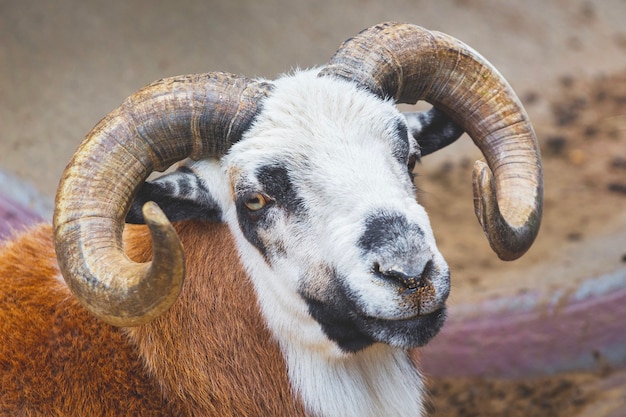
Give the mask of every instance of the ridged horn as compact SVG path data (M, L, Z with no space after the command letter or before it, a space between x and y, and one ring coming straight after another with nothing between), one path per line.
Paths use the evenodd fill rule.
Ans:
M143 212L153 240L153 261L145 264L134 263L124 254L122 238L125 216L140 186L152 171L162 171L174 163L189 157L196 159L223 155L233 143L239 140L257 113L261 100L270 93L271 85L223 73L210 73L169 78L158 81L136 92L95 126L79 147L63 174L57 193L53 222L56 253L61 271L70 289L80 302L97 317L115 326L133 326L149 322L169 308L180 292L184 279L184 253L176 232L156 204L146 203Z
M488 165L478 161L474 169L474 189L475 211L492 248L501 259L512 260L524 254L532 244L539 230L542 214L543 190L543 178L539 147L533 128L520 101L507 82L494 67L473 49L450 36L413 25L389 22L369 28L344 43L319 75L338 77L354 82L383 98L393 98L396 102L413 104L420 100L426 101L443 111L467 132L484 155Z

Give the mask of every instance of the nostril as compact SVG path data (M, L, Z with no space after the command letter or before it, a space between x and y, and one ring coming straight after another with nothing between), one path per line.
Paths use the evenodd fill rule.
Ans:
M428 261L420 273L416 273L405 270L399 266L393 266L389 268L384 268L378 263L374 263L372 270L374 274L397 285L398 284L409 290L416 290L429 284L428 278L432 271L433 266L432 261Z
M425 279L425 280L432 276L434 269L434 264L432 260L429 260L424 267L422 274L423 279Z

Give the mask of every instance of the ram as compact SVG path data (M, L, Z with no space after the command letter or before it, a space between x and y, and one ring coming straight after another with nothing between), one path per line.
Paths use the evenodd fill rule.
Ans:
M419 158L453 141L466 130L487 159L474 167L475 210L494 251L503 259L516 259L528 249L538 232L542 203L542 170L536 139L523 107L501 75L472 49L446 35L406 24L384 23L366 30L344 43L327 65L313 70L297 71L273 81L248 79L219 72L162 79L135 93L93 128L66 168L58 189L53 225L40 225L4 244L0 256L0 410L6 415L389 416L423 415L424 386L412 350L430 341L443 326L450 285L449 268L438 250L425 210L416 202L412 171ZM428 111L402 114L395 104L427 100L435 107ZM147 183L148 176L178 163L180 168Z

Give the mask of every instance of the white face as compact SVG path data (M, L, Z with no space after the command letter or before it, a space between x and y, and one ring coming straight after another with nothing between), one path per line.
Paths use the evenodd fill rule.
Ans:
M227 219L240 235L240 249L243 261L249 265L263 264L267 274L255 285L262 288L261 302L287 306L297 300L319 324L326 337L345 352L357 351L379 341L406 349L425 344L440 330L445 316L445 304L449 291L449 270L436 246L426 212L417 204L410 169L420 154L416 142L407 132L405 117L390 102L383 102L348 83L316 76L311 72L277 80L273 95L265 101L260 116L241 141L233 146L221 165L229 177L230 197ZM293 111L304 106L306 111Z

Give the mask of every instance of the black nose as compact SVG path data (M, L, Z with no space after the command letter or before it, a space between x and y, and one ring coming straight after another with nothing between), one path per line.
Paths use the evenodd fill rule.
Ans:
M402 287L408 290L416 290L424 287L430 284L429 278L431 275L433 266L433 262L429 260L421 271L417 271L397 265L389 267L385 267L378 263L374 263L372 270L374 274L386 280Z

